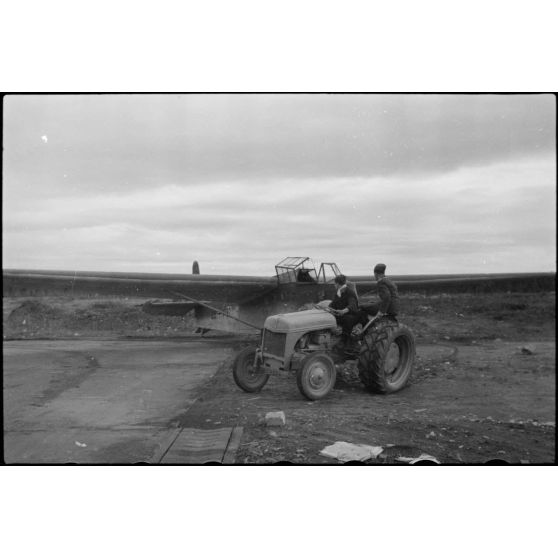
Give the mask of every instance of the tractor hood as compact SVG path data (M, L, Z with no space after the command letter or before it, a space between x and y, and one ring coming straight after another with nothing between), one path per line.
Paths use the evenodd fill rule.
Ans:
M325 310L315 309L303 311L270 316L265 320L264 328L271 331L280 333L301 332L305 332L326 329L331 329L336 327L336 318Z

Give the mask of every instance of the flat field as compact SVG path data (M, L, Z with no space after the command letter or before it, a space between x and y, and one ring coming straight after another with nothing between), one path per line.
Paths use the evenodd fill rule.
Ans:
M259 394L243 393L233 381L231 370L235 351L257 341L257 337L235 337L209 332L208 337L219 337L219 350L208 343L205 351L221 350L214 374L208 374L195 399L174 416L173 427L204 429L243 426L243 433L235 463L338 463L320 454L321 449L338 441L384 447L384 453L367 463L400 463L399 459L429 454L443 463L481 463L497 459L513 463L555 463L556 366L555 359L555 292L521 293L403 295L401 321L411 327L417 337L417 360L412 379L404 390L388 396L368 394L350 369L339 375L335 389L322 401L308 402L298 391L295 378L288 374L272 377ZM19 340L56 339L67 343L69 351L76 340L97 339L124 340L150 338L183 338L191 340L196 326L192 317L153 316L142 311L140 300L47 298L35 299L3 298L3 340ZM287 423L282 427L267 428L262 420L269 411L284 411ZM164 349L152 356L159 370L167 357ZM26 382L25 370L20 371L20 382ZM72 384L72 389L80 389L79 381ZM4 374L4 402L7 393ZM174 400L168 404L177 408Z

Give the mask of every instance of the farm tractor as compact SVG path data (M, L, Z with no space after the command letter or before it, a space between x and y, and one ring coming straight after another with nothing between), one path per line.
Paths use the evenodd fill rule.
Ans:
M351 334L351 342L345 347L342 342L341 330L329 309L329 301L325 300L310 309L297 312L269 316L265 321L259 346L245 348L237 355L233 367L233 376L237 385L246 392L259 392L267 382L270 376L287 372L295 374L299 391L309 400L323 399L334 387L338 370L350 363L356 365L360 379L368 391L385 394L397 392L405 386L411 374L415 358L415 339L410 329L392 317L383 316L378 319L368 316L355 326Z

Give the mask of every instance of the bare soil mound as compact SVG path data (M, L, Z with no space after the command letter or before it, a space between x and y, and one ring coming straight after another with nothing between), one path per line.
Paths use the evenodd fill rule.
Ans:
M4 299L4 318L3 323L4 339L51 338L63 338L75 336L88 337L123 336L161 337L193 334L195 327L193 319L189 316L158 316L145 313L142 308L144 301L116 299L106 300L74 299L54 298L40 299Z

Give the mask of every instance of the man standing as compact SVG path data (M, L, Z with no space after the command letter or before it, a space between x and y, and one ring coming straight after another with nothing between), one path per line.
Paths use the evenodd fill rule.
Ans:
M335 286L338 288L336 294L329 306L330 311L336 316L338 324L342 327L342 339L347 345L350 339L350 335L354 325L358 322L360 317L358 307L358 301L355 292L347 286L346 277L342 275L335 276Z
M399 312L399 299L397 286L389 279L385 275L386 265L382 263L378 263L374 268L374 275L377 285L378 295L380 299L378 302L360 306L365 313L379 318L384 315L396 317Z

